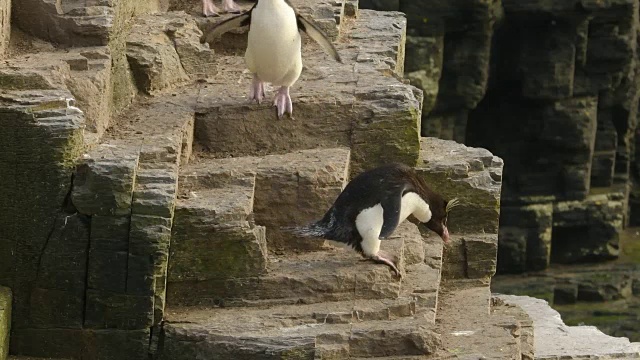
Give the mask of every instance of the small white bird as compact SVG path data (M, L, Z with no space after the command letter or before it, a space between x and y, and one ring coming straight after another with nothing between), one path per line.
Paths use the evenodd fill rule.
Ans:
M214 5L213 0L202 0L203 6L203 15L207 17L210 16L217 16L220 10ZM224 12L233 13L239 13L241 10L239 6L232 0L222 0L222 4Z
M274 104L277 108L277 115L279 119L285 112L292 115L292 102L289 92L290 88L298 79L302 70L301 41L300 31L304 31L337 61L341 63L341 59L336 49L323 32L297 12L288 0L258 0L256 4L248 11L218 24L206 34L205 40L210 43L217 37L226 32L235 28L249 25L248 43L245 55L245 61L253 76L253 80L250 92L250 100L255 100L259 103L264 99L264 82L280 87L274 100Z

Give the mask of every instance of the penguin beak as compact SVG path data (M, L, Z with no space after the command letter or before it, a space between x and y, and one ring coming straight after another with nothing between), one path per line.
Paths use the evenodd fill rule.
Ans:
M449 232L447 227L445 226L443 226L443 231L441 237L443 241L443 242L447 243L449 240Z

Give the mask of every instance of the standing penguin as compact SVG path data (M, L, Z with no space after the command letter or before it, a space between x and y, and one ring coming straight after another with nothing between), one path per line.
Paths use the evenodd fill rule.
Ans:
M288 0L258 0L256 4L247 12L222 22L214 27L205 36L205 41L210 43L218 36L234 28L249 25L248 43L245 55L245 62L253 75L253 79L250 91L250 100L255 100L259 103L264 99L264 82L280 87L274 101L279 119L285 112L292 115L292 102L289 92L290 88L298 79L302 70L301 43L300 31L304 31L337 61L341 63L341 59L336 49L323 32L296 11Z
M443 197L431 190L412 168L403 164L393 163L364 172L351 180L321 220L306 226L288 229L299 235L320 237L349 245L364 256L378 263L385 264L395 271L396 275L401 276L396 263L386 254L380 251L381 240L390 236L401 222L411 215L441 237L445 243L449 240L447 221L449 211L460 202L456 199L445 201Z
M207 17L210 16L214 16L218 15L219 9L214 5L213 0L202 0L203 6L203 15ZM222 4L224 12L233 13L237 13L241 10L239 6L232 0L222 0Z

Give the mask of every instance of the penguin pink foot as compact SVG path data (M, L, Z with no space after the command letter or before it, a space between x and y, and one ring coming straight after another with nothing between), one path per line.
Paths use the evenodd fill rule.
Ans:
M239 13L241 12L241 8L233 1L235 0L223 0L223 8L225 12L230 13Z
M397 276L401 278L402 276L401 272L400 271L397 267L396 265L396 261L392 260L390 256L385 253L381 251L380 251L375 255L369 258L377 263L384 264L388 266L394 271Z
M292 101L289 92L289 87L283 85L278 91L273 104L277 107L277 115L279 119L285 114L285 112L292 116Z
M212 0L202 0L203 8L203 14L205 17L214 16L218 16L218 12L219 12L218 8L214 5Z
M250 91L250 100L256 100L259 105L263 99L265 98L264 88L264 84L254 73L254 75Z

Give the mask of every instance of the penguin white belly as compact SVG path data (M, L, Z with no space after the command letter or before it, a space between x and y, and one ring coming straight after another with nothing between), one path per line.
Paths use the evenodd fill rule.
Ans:
M382 229L384 220L383 215L384 211L381 205L377 204L375 206L365 209L358 214L355 221L356 228L360 234L362 238L361 246L365 255L370 256L376 255L380 248L380 241L379 237Z
M408 192L402 197L401 204L401 209L400 214L399 223L402 223L409 215L413 215L416 219L423 223L427 222L432 218L432 213L428 204L417 194L413 192Z
M301 45L301 37L297 25L297 20L294 10L283 1L267 1L259 3L252 12L250 30L248 36L248 44L245 56L246 63L250 71L258 76L261 81L271 83L275 86L291 86L299 77L302 70Z

